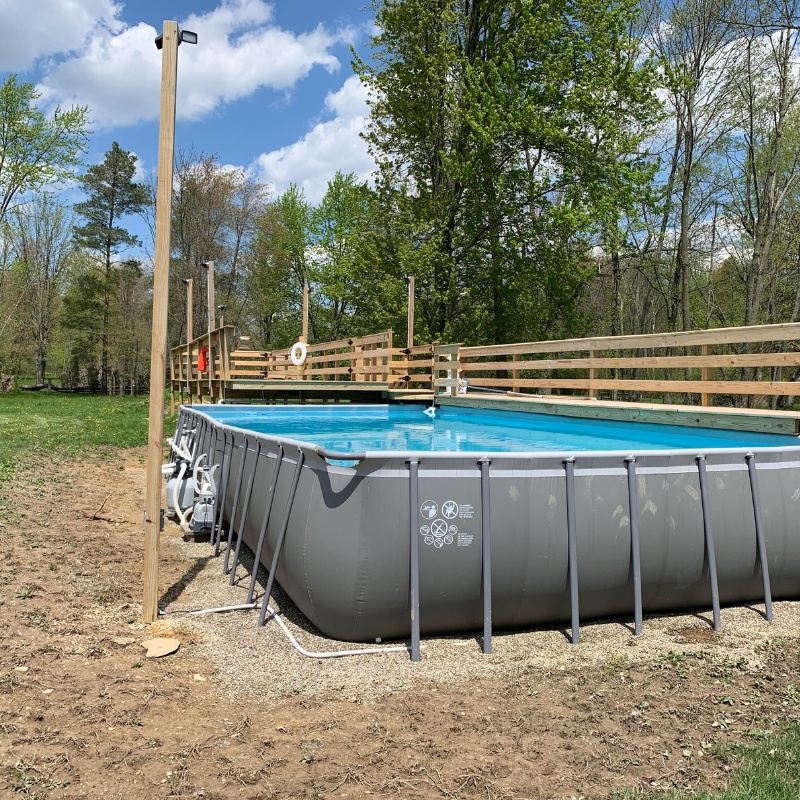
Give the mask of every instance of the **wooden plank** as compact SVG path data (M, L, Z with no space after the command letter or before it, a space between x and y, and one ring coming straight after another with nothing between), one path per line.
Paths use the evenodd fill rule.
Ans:
M596 337L576 339L543 341L504 345L461 347L463 357L556 352L582 352L594 350L678 347L707 344L717 345L750 342L775 342L794 341L800 339L800 322L771 325L711 329L705 331L688 331L615 337Z
M800 433L800 415L783 412L766 412L746 413L754 410L716 408L712 411L690 406L671 406L576 399L576 402L556 401L552 398L509 398L504 396L486 397L469 395L454 398L439 396L436 401L441 405L547 414L590 419L643 422L661 424L793 435Z
M283 381L261 380L257 381L239 380L231 380L226 383L231 389L242 390L256 390L273 388L283 390L290 388L292 392L300 390L355 392L372 391L390 388L387 381L375 382L349 382L296 380L291 382Z
M773 395L793 395L800 394L800 382L779 382L692 381L642 380L615 380L611 379L594 381L597 389L611 389L627 391L662 392L679 392L723 394ZM517 381L510 379L480 378L470 378L470 384L477 386L498 387L511 387L517 383L527 388L563 388L588 390L590 381L586 379L524 379Z
M657 369L662 368L701 368L705 366L715 368L724 368L750 366L800 366L800 352L784 353L683 356L653 357L641 357L573 358L519 361L522 370L629 368ZM485 370L490 371L507 368L507 362L464 362L462 349L461 371L470 372Z

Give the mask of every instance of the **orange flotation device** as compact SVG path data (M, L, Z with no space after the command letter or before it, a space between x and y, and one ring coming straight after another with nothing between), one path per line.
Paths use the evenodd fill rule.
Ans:
M208 356L209 350L208 346L203 346L200 351L198 358L198 370L201 372L208 372L209 364L209 360Z

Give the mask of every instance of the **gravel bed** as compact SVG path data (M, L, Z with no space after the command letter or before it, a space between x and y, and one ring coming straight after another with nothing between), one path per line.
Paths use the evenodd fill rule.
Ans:
M208 660L216 670L216 680L232 699L273 698L295 695L318 698L332 696L373 701L394 691L477 678L508 677L538 671L550 673L655 661L673 651L705 653L711 660L730 661L745 659L752 670L762 662L758 651L771 639L796 639L800 630L800 601L774 602L775 619L770 625L763 617L763 605L727 607L722 610L723 631L716 635L710 627L711 611L694 614L645 617L643 636L632 636L632 619L587 622L581 629L581 644L573 647L568 640L568 629L555 627L495 632L492 655L482 655L479 635L423 637L421 662L412 663L407 652L325 659L310 658L298 653L274 620L258 629L256 610L207 615L169 614L155 627L167 631L171 625L191 630L198 655ZM216 559L207 541L183 541L173 525L165 532L181 554L196 563L181 593L164 609L169 612L241 604L245 602L254 558L245 546L233 588L222 574L222 558ZM409 641L361 645L333 640L318 633L276 583L271 601L303 648L316 652L404 644ZM257 601L266 583L267 572L261 567L257 583Z

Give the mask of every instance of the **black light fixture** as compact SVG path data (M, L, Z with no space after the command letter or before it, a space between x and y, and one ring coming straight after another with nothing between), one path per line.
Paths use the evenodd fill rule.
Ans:
M198 44L198 34L190 31L183 31L179 29L178 32L178 44L185 42L188 44ZM163 34L159 34L155 39L155 43L158 50L161 50L163 46Z

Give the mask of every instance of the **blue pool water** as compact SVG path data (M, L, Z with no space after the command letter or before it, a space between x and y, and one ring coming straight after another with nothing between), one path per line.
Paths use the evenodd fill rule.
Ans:
M542 414L468 409L440 408L433 419L423 413L423 407L413 405L239 406L201 406L202 412L230 426L306 442L342 452L377 451L467 451L500 452L692 449L799 446L799 436L757 433L644 423L578 419Z

